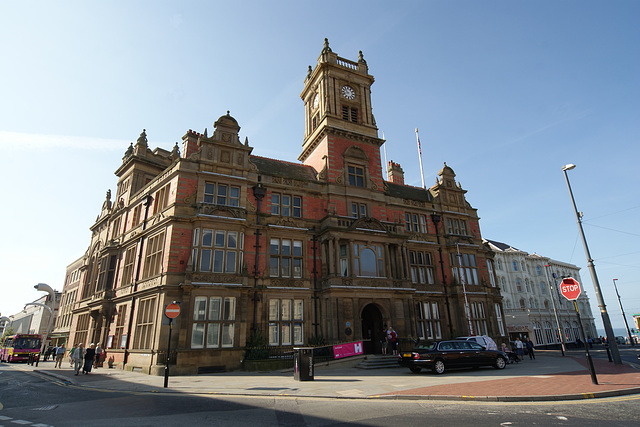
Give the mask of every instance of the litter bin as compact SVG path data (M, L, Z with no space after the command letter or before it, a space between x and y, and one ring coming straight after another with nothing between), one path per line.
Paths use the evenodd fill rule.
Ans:
M313 348L294 348L294 380L303 381L314 381L313 349Z

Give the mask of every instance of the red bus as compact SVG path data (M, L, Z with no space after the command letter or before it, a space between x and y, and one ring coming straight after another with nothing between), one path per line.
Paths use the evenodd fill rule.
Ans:
M29 354L33 353L37 356L40 352L41 342L41 335L35 334L18 334L6 337L0 349L0 362L28 361Z

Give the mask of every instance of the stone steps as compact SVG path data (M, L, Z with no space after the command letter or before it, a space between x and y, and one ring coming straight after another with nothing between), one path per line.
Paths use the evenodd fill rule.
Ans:
M366 355L365 357L356 367L360 369L377 369L396 368L400 367L398 363L398 356L388 355Z

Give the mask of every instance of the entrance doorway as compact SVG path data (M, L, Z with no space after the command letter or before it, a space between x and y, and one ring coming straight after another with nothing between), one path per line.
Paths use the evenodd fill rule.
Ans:
M374 304L369 304L363 308L361 318L363 345L365 354L380 354L382 351L382 346L381 341L384 335L383 330L382 315L378 307Z

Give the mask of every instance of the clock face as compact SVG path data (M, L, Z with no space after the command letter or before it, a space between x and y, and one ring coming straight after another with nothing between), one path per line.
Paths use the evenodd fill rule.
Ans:
M314 109L318 108L319 102L319 94L316 94L313 101L313 107Z
M342 96L349 100L354 100L355 98L355 93L354 89L347 85L343 86L342 85L341 92Z

